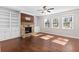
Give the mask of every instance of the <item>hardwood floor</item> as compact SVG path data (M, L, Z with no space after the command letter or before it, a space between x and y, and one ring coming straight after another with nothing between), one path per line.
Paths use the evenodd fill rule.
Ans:
M52 38L49 40L40 39L37 37L31 36L33 37L22 39L21 38L20 44L20 48L14 51L19 52L79 52L79 39L69 38L55 35L54 36L53 34L54 38ZM58 39L56 38L63 38L64 40L64 38L69 40L67 43L67 44L62 45L62 44L58 44L56 40L56 43L54 39ZM60 42L62 43L62 41ZM52 40L53 40L53 41L52 42Z

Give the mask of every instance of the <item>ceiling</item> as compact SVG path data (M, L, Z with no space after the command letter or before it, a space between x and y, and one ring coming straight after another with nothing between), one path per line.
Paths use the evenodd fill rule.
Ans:
M37 16L42 16L44 14L40 13L40 11L36 11L42 9L42 6L6 6L9 8L20 11L24 13L25 13ZM46 6L49 8L53 8L55 9L51 11L51 14L58 13L66 11L75 9L79 9L79 6Z

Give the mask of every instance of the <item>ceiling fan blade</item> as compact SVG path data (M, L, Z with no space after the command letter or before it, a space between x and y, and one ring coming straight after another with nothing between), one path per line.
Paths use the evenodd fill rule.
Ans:
M47 12L51 13L49 12L52 12L48 10Z
M44 13L44 11L40 12L43 13Z
M50 8L47 10L54 10L54 8Z
M46 8L48 6L43 6L43 8Z
M47 10L47 6L43 6L43 10Z

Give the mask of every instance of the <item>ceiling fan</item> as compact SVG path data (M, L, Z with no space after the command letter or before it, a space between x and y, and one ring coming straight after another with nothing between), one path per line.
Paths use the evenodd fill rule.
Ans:
M48 13L52 12L50 11L55 9L53 8L48 8L47 6L43 6L42 9L38 10L39 11L42 13L48 12Z

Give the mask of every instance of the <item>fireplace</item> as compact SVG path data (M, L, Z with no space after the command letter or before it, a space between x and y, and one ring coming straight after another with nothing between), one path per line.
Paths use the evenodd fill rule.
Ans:
M32 27L25 27L25 33L32 33Z

